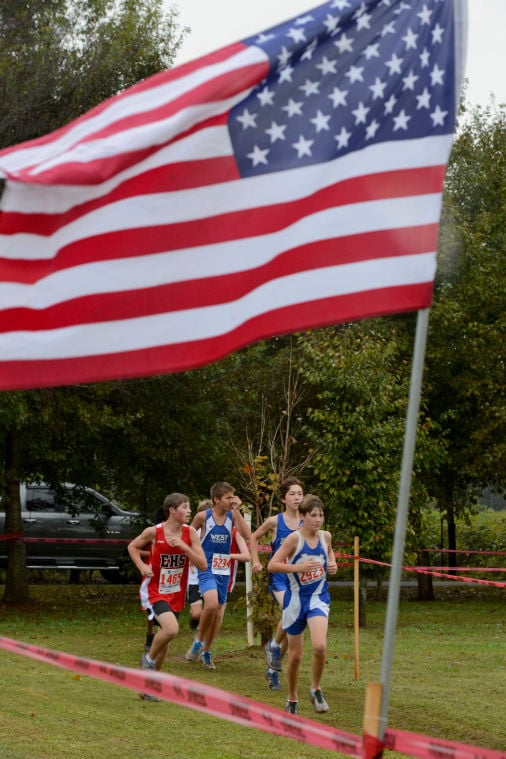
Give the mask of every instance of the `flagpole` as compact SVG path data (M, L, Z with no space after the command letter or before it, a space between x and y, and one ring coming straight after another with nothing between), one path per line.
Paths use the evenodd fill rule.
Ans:
M394 642L398 612L405 540L416 437L423 370L428 329L429 309L418 311L410 384L398 499L396 521L385 625L381 675L382 694L379 731L379 739L383 741L387 723Z

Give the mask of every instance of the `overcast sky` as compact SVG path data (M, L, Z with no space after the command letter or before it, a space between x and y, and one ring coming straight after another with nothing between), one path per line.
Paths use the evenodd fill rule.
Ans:
M177 6L180 11L179 21L182 26L188 26L192 30L184 42L176 63L181 63L267 28L320 4L317 0L167 0L167 4ZM505 48L506 18L506 0L468 0L469 26L466 74L469 81L468 97L472 103L486 105L489 101L489 94L493 93L497 102L506 102Z

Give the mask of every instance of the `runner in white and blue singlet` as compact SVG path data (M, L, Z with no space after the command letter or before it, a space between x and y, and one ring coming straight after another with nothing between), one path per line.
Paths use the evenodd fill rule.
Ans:
M310 559L318 560L318 567L312 571L299 572L295 571L286 575L289 583L289 590L285 595L282 621L284 630L290 634L295 635L303 631L307 625L307 619L312 616L323 616L328 617L330 600L326 575L328 559L327 545L325 539L324 532L320 530L318 534L318 542L314 547L310 546L302 534L298 532L298 541L294 552L290 559L291 564L301 564Z
M233 520L230 512L226 513L223 524L219 524L215 519L213 509L206 509L204 525L201 529L201 544L207 560L208 565L206 569L198 572L199 586L201 596L211 589L216 589L218 594L218 601L220 605L226 602L228 585L230 574L230 560Z
M268 571L286 574L289 580L289 589L285 592L282 617L283 628L287 634L288 648L287 674L288 686L288 696L284 711L298 715L298 685L303 653L304 633L307 626L310 631L312 650L312 678L310 690L310 698L316 712L326 712L329 708L321 689L321 681L327 657L327 636L330 599L326 575L337 572L337 566L331 543L331 533L321 529L324 518L323 503L316 495L306 495L299 508L303 523L299 531L291 533L272 557L268 565Z

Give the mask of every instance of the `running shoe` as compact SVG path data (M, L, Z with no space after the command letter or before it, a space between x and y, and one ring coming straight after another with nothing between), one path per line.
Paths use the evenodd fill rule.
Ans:
M268 686L270 690L280 690L281 688L280 680L280 676L278 671L268 667L266 671L266 677L268 681Z
M285 706L285 712L292 714L298 715L298 701L293 701L287 700Z
M281 649L279 645L273 644L272 640L265 645L265 651L267 659L268 666L273 669L279 672L282 670L282 658Z
M153 661L148 662L147 658L147 654L146 653L142 655L140 663L141 669L146 670L154 670L155 668L155 662Z
M325 699L321 689L310 689L310 698L316 713L323 713L329 711L329 705Z
M186 660L195 662L199 661L200 652L203 646L203 642L195 639L190 649L186 652L185 657Z
M216 667L213 661L211 651L201 651L200 655L200 659L203 667L210 670L216 670Z
M141 658L140 663L141 669L146 670L155 670L155 662L148 662L146 658L146 654L143 654ZM148 693L138 692L139 697L144 700L151 701L160 701L160 699Z
M147 701L156 702L160 702L160 698L148 693L138 692L138 696L142 699Z

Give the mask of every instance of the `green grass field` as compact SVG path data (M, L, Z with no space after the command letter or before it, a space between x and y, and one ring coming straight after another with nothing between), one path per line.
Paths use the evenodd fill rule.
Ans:
M133 691L0 650L0 687L2 695L0 757L7 759L140 759L145 756L154 759L170 756L213 759L259 758L308 759L339 755L294 741L233 724L167 702L153 703L141 701ZM388 726L501 751L506 750L506 664L504 591L471 587L437 590L438 601L425 604L402 598L396 637ZM27 609L0 608L0 635L122 666L137 667L144 643L145 621L138 604L137 586L114 586L97 583L85 585L32 585L33 602ZM385 603L368 602L366 627L360 630L360 679L354 680L353 613L351 589L334 589L329 632L329 652L323 690L332 709L325 715L315 715L308 698L310 655L308 640L300 683L300 715L357 735L361 735L366 684L380 679ZM213 650L218 671L210 672L183 659L191 640L187 611L180 616L181 630L163 670L282 708L286 697L284 675L282 691L269 692L264 678L265 660L260 644L247 647L244 603L239 588L228 608L221 633Z

